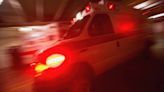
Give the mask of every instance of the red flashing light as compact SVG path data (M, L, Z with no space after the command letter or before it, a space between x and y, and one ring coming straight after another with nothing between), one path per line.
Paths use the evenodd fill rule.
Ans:
M35 67L35 72L39 73L37 72L41 73L49 69L49 70L53 69L51 70L65 69L67 66L68 62L73 61L74 61L74 58L73 58L75 54L70 50L71 48L64 47L62 46L63 47L59 46L54 46L54 47L44 50L43 52L38 54L35 61L37 62L37 65ZM40 64L42 65L37 67L39 68L36 68L38 64Z
M89 3L85 8L85 11L88 12L91 10L91 7Z
M63 64L63 63L66 59L66 57L64 55L60 54L53 54L49 56L48 56L46 60L46 64L44 64L38 63L35 67L35 71L38 73L42 72L46 70L51 67L51 68L55 68L58 67Z
M109 10L113 10L114 8L114 4L110 4L112 3L108 4L108 8Z

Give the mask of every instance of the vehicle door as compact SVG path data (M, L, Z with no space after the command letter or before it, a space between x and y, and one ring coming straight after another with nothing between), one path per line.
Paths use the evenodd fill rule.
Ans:
M98 74L103 72L110 67L116 64L115 61L117 61L117 57L119 52L119 45L117 43L117 38L114 32L113 26L110 19L109 15L105 13L99 14L95 14L95 15L92 20L88 28L88 35L90 36L90 40L89 44L90 43L92 47L93 50L95 50L90 52L94 52L92 57L96 58L95 59L95 61L90 61L90 62L95 68Z
M89 23L90 19L91 21L91 16L89 15L87 16L86 16L81 20L77 21L68 31L65 37L63 38L67 39L68 42L66 43L66 47L71 46L72 49L70 50L75 53L74 54L72 62L74 61L77 62L83 62L94 61L94 58L92 57L93 55L92 50L93 52L93 48L90 45L90 39L88 37L86 27Z

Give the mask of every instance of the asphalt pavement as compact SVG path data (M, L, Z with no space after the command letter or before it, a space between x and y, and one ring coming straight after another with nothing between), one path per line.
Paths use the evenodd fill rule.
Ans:
M128 62L118 66L115 68L105 73L97 78L94 84L94 88L93 86L94 91L92 92L164 92L164 66L163 68L164 62L155 60L151 60L141 59L139 60L135 60L132 62Z

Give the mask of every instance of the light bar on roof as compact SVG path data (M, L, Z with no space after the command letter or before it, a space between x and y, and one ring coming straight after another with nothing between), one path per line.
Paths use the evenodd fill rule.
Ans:
M156 2L145 7L140 10L143 10L148 9L158 5L164 2L164 1L159 1L157 2Z
M150 1L146 1L137 5L132 8L136 9L141 9L151 4L153 2L149 0Z
M148 17L148 19L153 19L157 18L162 17L164 16L164 13L159 13L161 14L158 14Z
M76 15L76 20L82 20L83 18L83 16L81 12L78 12Z

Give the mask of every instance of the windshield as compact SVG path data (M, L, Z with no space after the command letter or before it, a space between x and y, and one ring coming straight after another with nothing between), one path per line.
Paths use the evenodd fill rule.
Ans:
M84 17L84 19L76 22L73 26L72 24L72 28L71 26L69 30L68 31L68 33L67 31L64 37L64 39L69 39L77 36L80 35L81 31L82 33L82 30L87 22L89 18L89 16L85 16L87 17Z

